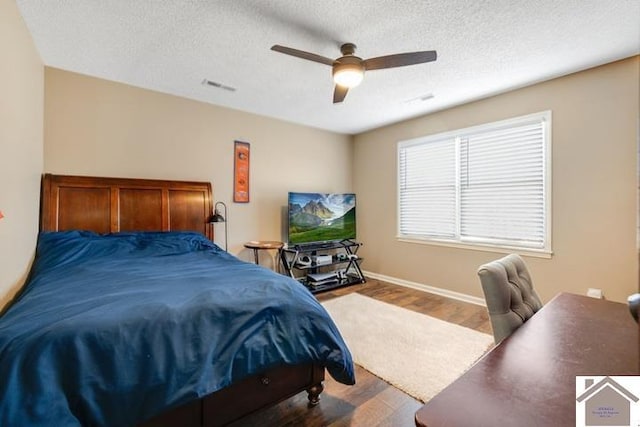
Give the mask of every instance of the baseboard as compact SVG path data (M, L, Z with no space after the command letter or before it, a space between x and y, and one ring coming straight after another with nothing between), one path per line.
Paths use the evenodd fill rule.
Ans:
M485 299L453 291L423 284L406 280L380 274L367 271L363 271L364 275L371 278L398 285L426 292L465 302L487 307L486 306Z

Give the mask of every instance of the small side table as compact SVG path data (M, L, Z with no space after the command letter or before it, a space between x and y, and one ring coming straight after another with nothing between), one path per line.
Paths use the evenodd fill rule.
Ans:
M280 250L283 246L283 242L277 241L251 241L245 243L243 247L253 250L255 263L259 265L259 250ZM274 263L274 267L278 264Z

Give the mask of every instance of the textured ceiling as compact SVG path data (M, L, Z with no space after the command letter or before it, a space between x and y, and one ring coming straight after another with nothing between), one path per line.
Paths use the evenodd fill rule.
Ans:
M16 0L45 65L336 132L352 134L638 54L640 50L640 1L632 0L311 0ZM357 55L365 59L388 54L424 50L437 50L437 62L366 73L363 83L350 91L344 103L333 105L331 67L270 51L272 45L279 44L333 58L340 57L339 46L346 41L358 45ZM201 84L204 78L237 89L230 91Z

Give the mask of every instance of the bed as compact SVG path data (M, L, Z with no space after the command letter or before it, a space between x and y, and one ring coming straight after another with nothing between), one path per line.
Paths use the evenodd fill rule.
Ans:
M212 191L209 183L45 175L42 179L41 232L34 264L28 281L0 319L0 425L29 425L206 426L223 425L307 389L311 406L319 401L325 369L339 382L352 385L355 381L352 358L335 325L312 295L294 280L261 267L239 260L213 244L213 231L207 220L212 211Z

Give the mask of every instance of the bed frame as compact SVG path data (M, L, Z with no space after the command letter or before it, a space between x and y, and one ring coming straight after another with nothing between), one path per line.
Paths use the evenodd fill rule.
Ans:
M42 181L41 213L40 220L41 231L89 230L101 233L128 231L195 231L203 234L213 241L213 226L207 222L213 211L212 188L210 182L199 182L72 176L45 174ZM185 427L225 425L248 414L275 404L305 390L308 391L309 405L316 405L323 389L324 367L314 364L299 365L284 365L250 377L209 395L165 412L143 423L140 427L175 426Z

